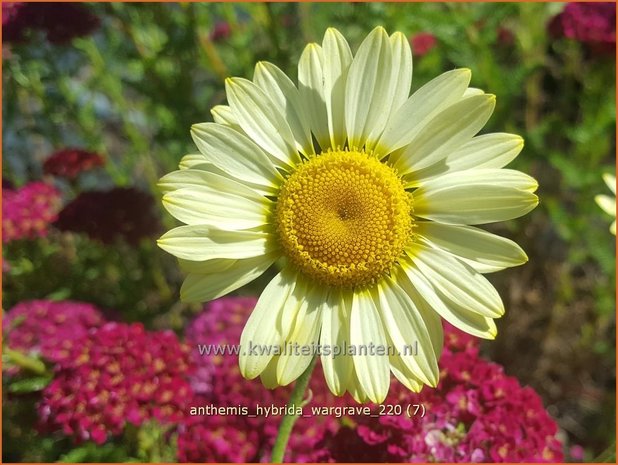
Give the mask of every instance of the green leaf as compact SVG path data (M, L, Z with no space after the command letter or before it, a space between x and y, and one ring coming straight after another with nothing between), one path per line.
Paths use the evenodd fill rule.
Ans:
M47 375L43 376L40 376L24 379L19 380L11 383L8 388L9 392L14 393L26 393L37 392L42 390L50 383L52 379L52 375Z

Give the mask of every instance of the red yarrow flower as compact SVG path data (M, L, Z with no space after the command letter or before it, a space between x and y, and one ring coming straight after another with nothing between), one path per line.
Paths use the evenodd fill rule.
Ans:
M421 32L414 35L411 40L411 44L414 55L419 57L425 55L435 47L437 43L437 39L433 34L426 32Z
M105 163L103 157L98 154L84 150L75 148L67 148L55 152L49 157L45 161L43 165L43 170L45 174L52 175L72 179L76 178L80 173L91 170L97 167L103 166Z

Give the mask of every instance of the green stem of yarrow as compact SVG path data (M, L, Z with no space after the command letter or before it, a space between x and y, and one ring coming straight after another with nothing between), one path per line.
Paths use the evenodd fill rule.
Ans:
M283 461L288 441L292 431L293 427L299 416L295 414L297 407L302 406L305 392L311 377L311 375L318 357L314 357L305 371L300 376L297 380L286 407L286 414L281 421L276 439L273 447L271 459L271 463L283 463Z

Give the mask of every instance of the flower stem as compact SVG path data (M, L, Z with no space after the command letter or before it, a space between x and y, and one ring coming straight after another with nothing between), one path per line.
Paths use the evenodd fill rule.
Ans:
M299 416L294 413L286 413L281 422L272 452L271 463L282 463L286 449L287 444L294 425ZM286 410L296 410L297 407L302 406L304 394L310 379L318 357L314 357L308 367L300 376L297 380L288 402Z

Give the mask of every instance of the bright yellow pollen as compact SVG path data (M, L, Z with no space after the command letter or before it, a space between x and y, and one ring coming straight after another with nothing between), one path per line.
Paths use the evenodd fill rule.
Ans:
M286 256L301 272L317 281L330 286L362 286L374 283L378 278L388 272L410 239L412 232L412 197L405 190L401 180L392 168L382 163L374 157L358 151L339 150L324 153L302 164L286 181L280 191L276 213L279 239Z

